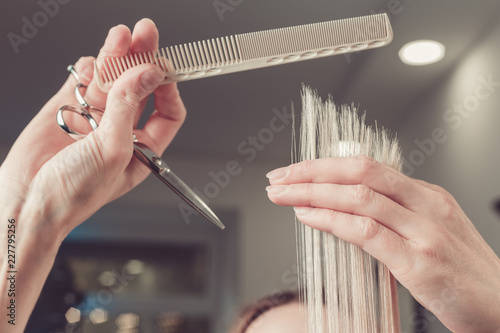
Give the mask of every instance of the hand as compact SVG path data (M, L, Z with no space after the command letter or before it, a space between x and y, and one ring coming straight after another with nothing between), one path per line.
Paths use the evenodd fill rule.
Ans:
M65 237L71 230L108 202L122 195L141 182L149 174L149 169L132 157L133 149L132 137L133 133L160 156L172 140L185 118L186 111L175 84L157 86L163 78L162 70L151 64L139 66L128 71L117 80L108 95L100 91L93 77L93 57L79 59L75 67L83 83L89 86L84 97L90 105L106 108L98 129L76 142L60 129L56 123L55 113L62 105L76 103L74 95L75 79L70 76L59 92L48 102L20 135L2 166L0 175L3 185L8 182L9 196L14 196L31 208L36 207L54 230L61 230L61 238ZM137 23L132 35L127 27L120 25L111 29L97 59L98 64L105 56L122 56L130 52L139 52L158 48L158 31L152 20L144 19ZM141 130L136 127L148 97L154 91L155 111ZM27 221L19 221L23 228L28 228ZM31 230L37 225L29 225Z
M98 128L79 141L75 141L60 129L56 122L56 113L62 105L77 103L73 92L77 82L71 75L61 89L42 109L19 136L0 169L0 201L2 205L1 215L0 246L7 249L7 237L15 236L11 249L15 249L16 288L15 309L8 309L16 322L0 321L0 331L22 332L49 272L61 242L71 230L108 202L122 195L141 182L149 174L149 169L133 157L133 133L159 156L166 149L185 119L186 111L175 84L158 86L165 76L154 64L142 65L128 70L114 84L108 94L102 93L93 79L93 57L79 59L75 67L83 84L88 85L84 97L89 104L98 107L106 107ZM139 52L158 48L158 31L151 20L142 20L136 24L133 34L124 26L118 26L111 29L97 59L98 64L105 56L122 56L130 52ZM135 129L148 97L153 91L155 98L155 110L142 129ZM10 282L5 279L0 279L0 305L6 310L14 299L9 294ZM5 255L0 262L1 272L7 272L10 264ZM15 226L15 233L9 228Z
M297 218L310 227L328 232L360 247L385 264L400 283L405 286L420 303L435 314L452 332L500 332L500 260L484 240L451 195L441 187L407 177L393 169L364 156L343 158L330 158L306 161L272 171L268 175L271 184L268 188L268 197L276 204L295 207Z

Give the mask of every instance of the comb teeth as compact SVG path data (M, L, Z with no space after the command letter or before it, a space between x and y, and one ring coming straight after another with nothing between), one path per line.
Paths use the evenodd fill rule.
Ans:
M318 51L329 52L345 52L352 49L359 50L371 46L377 46L390 35L387 28L388 22L386 14L378 14L369 16L338 20L264 31L249 33L238 35L244 60L255 58L265 58L284 55L294 56L297 52L299 56L305 52Z
M198 78L203 76L229 73L270 66L288 62L308 59L359 50L378 47L388 44L392 39L392 31L387 14L377 14L366 16L256 32L237 35L172 46L153 51L131 54L121 57L112 57L104 58L100 69L95 63L95 76L101 89L105 92L109 91L114 81L129 68L148 63L157 64L165 73L165 79L162 84Z
M218 38L168 47L163 48L156 51L150 51L135 53L120 57L110 57L104 58L101 69L97 70L100 83L106 85L112 84L125 71L131 68L142 64L149 63L158 65L165 73L167 77L174 74L181 77L183 73L201 71L213 68L237 64L241 62L241 53L238 47L237 39L233 36Z

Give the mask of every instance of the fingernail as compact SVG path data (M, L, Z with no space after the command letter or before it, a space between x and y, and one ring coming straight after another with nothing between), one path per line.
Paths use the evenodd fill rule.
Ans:
M162 71L158 68L154 69L146 72L141 75L140 81L144 89L148 91L153 91L164 79L164 75Z
M271 180L276 180L282 178L283 178L287 175L288 171L288 167L284 167L272 171L267 174L266 177Z
M298 215L303 216L309 214L313 209L309 207L293 207L294 210L297 216Z
M285 186L275 186L271 185L266 187L266 191L270 194L276 195L281 193L285 190Z
M152 24L156 26L153 20L149 18L143 18L138 22L144 21L148 21L152 23Z

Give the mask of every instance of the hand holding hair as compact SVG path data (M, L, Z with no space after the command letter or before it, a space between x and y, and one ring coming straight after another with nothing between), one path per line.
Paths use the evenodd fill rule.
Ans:
M400 283L407 288L420 303L436 315L441 322L454 332L500 332L500 311L497 306L500 302L500 259L487 244L452 196L441 187L408 177L393 169L365 156L330 158L305 161L272 171L268 175L271 185L267 189L270 200L278 205L293 206L300 221L313 228L329 232L360 247L385 264Z

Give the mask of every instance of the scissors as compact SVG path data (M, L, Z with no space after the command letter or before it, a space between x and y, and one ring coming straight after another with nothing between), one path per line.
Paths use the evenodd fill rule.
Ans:
M138 141L135 135L133 136L134 156L144 164L164 183L194 209L211 222L221 229L226 228L219 219L202 199L178 177L162 159L158 156L146 145ZM82 138L86 135L71 129L64 120L63 116L63 112L67 111L77 113L88 121L93 130L98 129L98 123L91 113L102 116L104 110L92 106L87 103L80 92L80 88L87 89L86 85L82 84L76 71L72 64L66 68L77 79L77 84L75 88L75 95L80 105L64 105L59 109L56 117L58 125L71 137L76 140Z

